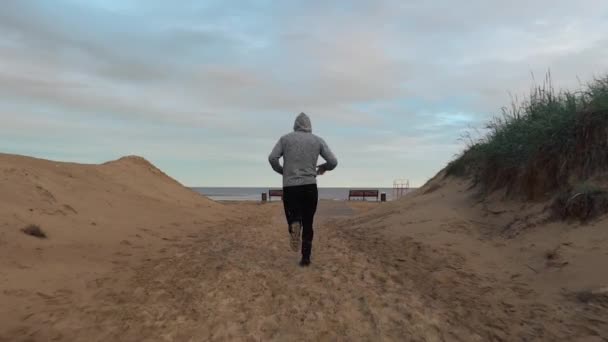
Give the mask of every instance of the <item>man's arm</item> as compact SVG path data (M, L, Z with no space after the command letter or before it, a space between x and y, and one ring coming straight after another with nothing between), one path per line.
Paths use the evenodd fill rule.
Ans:
M283 173L283 168L280 163L279 160L283 155L282 141L279 139L269 156L268 159L270 164L273 169L273 170L282 175Z
M329 147L324 140L320 138L321 144L320 154L326 162L326 163L323 164L319 166L319 168L318 172L321 176L325 171L330 171L336 168L336 167L338 163L337 159Z

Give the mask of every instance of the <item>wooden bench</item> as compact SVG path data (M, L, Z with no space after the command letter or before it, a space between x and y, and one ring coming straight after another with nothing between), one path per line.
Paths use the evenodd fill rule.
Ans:
M283 195L283 190L281 189L270 189L268 192L269 201L271 201L273 196L276 197L280 197L282 201Z
M378 202L379 196L379 191L377 190L357 189L353 189L355 190L349 190L349 195L348 200L350 201L352 197L359 197L363 199L367 198L368 197L374 198L374 196Z

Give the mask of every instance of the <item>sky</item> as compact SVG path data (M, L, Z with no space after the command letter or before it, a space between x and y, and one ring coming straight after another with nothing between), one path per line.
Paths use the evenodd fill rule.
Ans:
M608 65L608 1L515 0L427 1L388 0L350 1L268 1L55 0L51 1L5 0L0 11L0 152L82 163L100 163L127 155L141 155L187 186L281 186L281 177L272 171L266 158L280 136L292 130L295 115L305 111L311 118L314 133L324 138L339 159L338 169L319 178L320 186L360 186L391 187L394 179L409 179L413 186L420 186L463 150L462 134L478 130L515 97L522 98L550 69L554 85L571 90L606 72Z

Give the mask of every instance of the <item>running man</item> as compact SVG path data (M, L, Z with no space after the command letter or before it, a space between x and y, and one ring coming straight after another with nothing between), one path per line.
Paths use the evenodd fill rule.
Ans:
M269 161L273 169L283 176L283 204L291 239L290 244L292 249L297 252L301 241L301 250L302 256L299 266L306 266L310 265L313 236L313 222L318 200L318 192L316 182L316 175L322 175L327 171L333 170L337 165L337 160L323 139L313 134L310 119L305 113L300 113L297 117L294 124L294 131L281 137L270 154ZM317 166L319 154L325 159L326 163ZM283 167L278 161L283 156Z

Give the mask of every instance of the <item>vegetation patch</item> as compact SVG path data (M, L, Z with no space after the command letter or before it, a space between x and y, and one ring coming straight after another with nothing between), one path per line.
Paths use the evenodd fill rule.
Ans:
M553 200L552 209L555 217L563 220L576 219L582 222L587 222L601 215L608 213L608 191L590 184L583 183L572 189L561 193Z
M531 199L550 198L557 192L568 188L572 179L584 180L596 174L608 172L608 76L596 79L582 89L574 92L566 91L554 91L549 74L543 85L534 88L528 98L520 102L515 102L508 108L503 108L501 116L495 118L487 124L487 134L477 141L470 143L466 150L446 167L446 175L470 177L484 194L500 189L506 189L507 196ZM588 200L601 202L600 196L583 194L573 198L569 198L570 202Z

